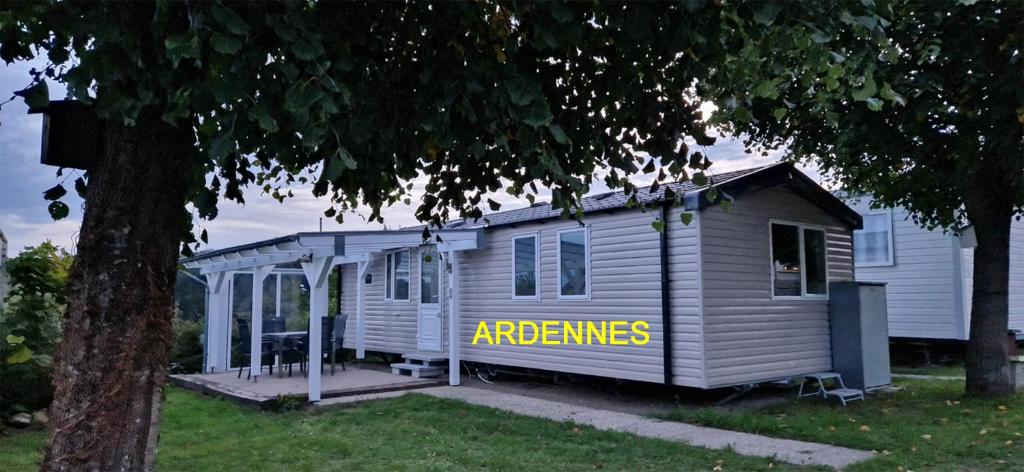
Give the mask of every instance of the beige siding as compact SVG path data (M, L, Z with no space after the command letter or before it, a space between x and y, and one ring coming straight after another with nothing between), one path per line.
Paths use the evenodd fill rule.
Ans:
M418 280L419 264L418 249L412 248L410 252L411 265L410 272L410 301L390 301L385 299L385 255L375 254L366 272L372 276L372 284L363 284L366 322L366 350L393 353L408 353L416 350L419 286ZM354 349L356 345L356 315L357 283L363 283L357 280L357 264L345 264L343 271L343 309L350 314L347 324L345 347Z
M769 231L769 219L776 219L825 226L827 231L827 261L830 281L853 279L851 232L842 223L805 199L786 189L781 187L760 191L740 198L727 213L718 205L701 213L700 221L704 318L704 347L708 387L719 387L781 378L811 372L831 369L831 352L827 300L773 300L771 295Z
M1009 312L1008 325L1009 329L1024 331L1024 220L1014 220L1011 227L1010 246L1010 265L1008 298ZM963 249L964 302L966 317L965 323L969 327L971 300L972 302L973 276L973 248Z
M623 210L610 214L588 215L586 222L590 227L591 261L591 300L557 300L558 287L556 244L558 230L578 227L576 222L559 220L494 229L486 233L486 248L464 253L461 263L461 335L462 360L654 382L663 382L660 270L660 236L650 225L657 212L644 213L636 210ZM649 322L650 341L646 346L576 345L471 345L473 335L480 321L485 321L492 330L496 320L532 320L605 321L622 319L630 322L640 320ZM540 232L540 301L512 300L512 235Z
M671 293L670 300L671 314L673 370L673 384L703 388L706 384L702 339L701 297L699 228L700 218L699 213L694 212L694 220L687 226L683 224L679 216L684 210L676 208L672 212L668 221L669 277L671 285Z
M953 339L963 338L965 332L961 310L962 296L957 290L959 277L954 259L960 252L959 244L953 237L939 230L929 231L917 225L903 208L894 208L892 212L894 262L893 266L857 267L857 280L864 281L887 282L886 288L890 337ZM870 199L862 198L858 201L849 202L850 206L862 214L869 211Z

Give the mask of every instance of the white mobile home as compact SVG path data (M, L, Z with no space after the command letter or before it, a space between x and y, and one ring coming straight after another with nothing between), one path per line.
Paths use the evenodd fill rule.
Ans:
M546 203L489 215L479 221L456 221L439 230L424 244L420 230L369 232L307 233L209 253L185 261L187 266L201 270L212 281L207 372L230 368L230 299L219 294L229 273L264 266L257 275L273 274L272 265L301 259L312 289L313 311L325 315L326 293L320 287L330 266L340 266L342 310L350 315L346 343L361 358L367 350L391 353L435 352L450 359L451 384L458 384L458 362L476 362L703 388L748 384L832 369L828 282L854 280L852 232L861 226L860 215L787 163L717 175L717 201L708 200L708 187L672 183L673 191L684 195L682 207L662 204L662 196L640 191L646 211L628 207L621 191L585 198L583 223L564 219ZM647 323L650 342L643 344L493 344L472 342L481 322L493 329L498 321L600 322L616 320ZM683 211L694 215L688 226L680 222ZM657 219L666 222L661 233L651 227ZM320 324L309 322L311 341ZM722 199L734 201L729 209L720 204ZM264 308L253 305L253 317Z
M866 197L848 199L848 204L863 216L864 228L854 233L857 280L886 282L890 337L950 340L967 340L969 333L973 270L973 237L962 237L938 230L928 230L917 225L904 208L871 209L871 199ZM1016 220L1012 224L1010 254L1009 329L1024 330L1024 221Z

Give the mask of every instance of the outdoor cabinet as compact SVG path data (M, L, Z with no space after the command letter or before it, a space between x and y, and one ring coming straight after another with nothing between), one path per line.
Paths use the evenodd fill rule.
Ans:
M832 348L833 370L841 374L846 386L853 388L867 390L891 384L888 327L885 283L848 281L830 283L830 317Z

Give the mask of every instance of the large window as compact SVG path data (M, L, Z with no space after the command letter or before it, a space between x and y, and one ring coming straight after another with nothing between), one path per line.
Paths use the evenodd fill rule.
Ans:
M539 261L539 246L538 235L535 233L527 235L521 235L513 237L514 293L512 298L517 299L535 300L539 298L539 279L538 275Z
M558 248L559 299L589 299L590 293L589 279L590 275L590 259L588 229L584 228L564 230L558 233Z
M863 215L863 229L854 231L854 255L855 265L859 267L884 266L890 266L894 265L893 253L892 216L890 209L885 211L870 213Z
M827 296L828 284L825 231L821 228L796 224L771 222L772 297L795 297L818 298Z
M385 296L386 300L407 301L410 299L409 293L410 279L410 252L407 250L387 253L386 260L385 289Z

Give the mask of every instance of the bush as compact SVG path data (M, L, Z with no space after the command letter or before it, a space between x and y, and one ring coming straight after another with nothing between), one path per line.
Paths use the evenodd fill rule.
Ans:
M61 324L64 311L63 293L72 259L69 254L51 243L47 242L37 247L30 247L9 261L8 268L11 277L12 287L0 310L0 409L0 416L46 408L52 399L52 384L53 354L61 336Z
M203 353L202 336L204 332L202 322L186 320L176 316L173 322L174 339L169 360L171 373L200 373L203 365Z

